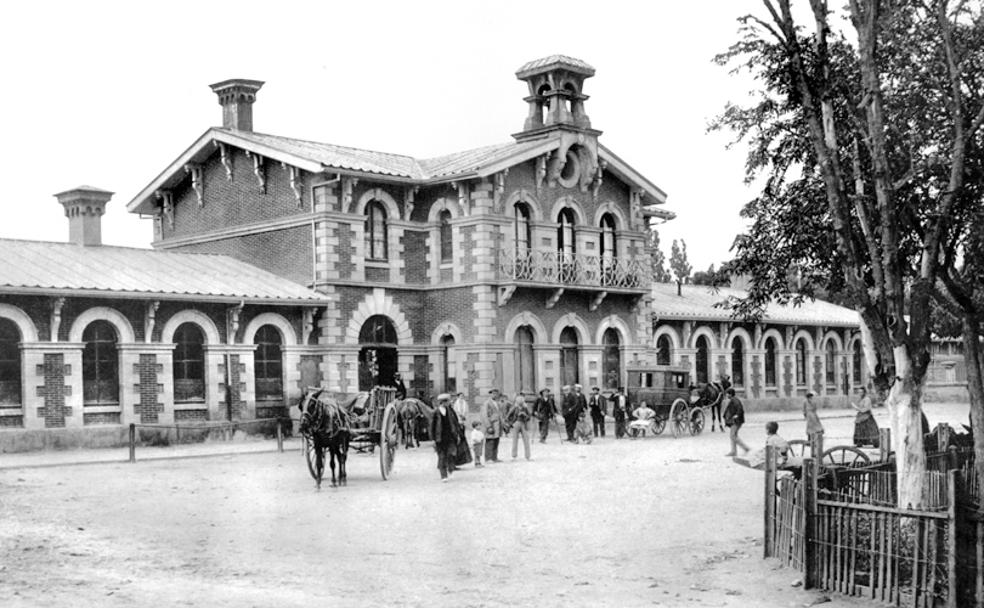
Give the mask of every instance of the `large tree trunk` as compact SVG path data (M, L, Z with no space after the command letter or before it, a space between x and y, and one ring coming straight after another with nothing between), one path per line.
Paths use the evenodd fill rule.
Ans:
M904 345L894 348L894 357L896 380L892 386L886 403L889 408L893 441L895 445L897 478L898 502L899 507L920 508L924 503L924 482L926 466L922 426L922 399L925 377L917 378L913 375L913 370L907 349Z
M965 314L962 321L962 335L964 343L964 352L968 381L968 389L970 400L970 420L974 435L975 473L978 488L984 488L984 359L981 352L980 343L980 326L976 319L971 314ZM984 501L981 501L981 509L984 510Z

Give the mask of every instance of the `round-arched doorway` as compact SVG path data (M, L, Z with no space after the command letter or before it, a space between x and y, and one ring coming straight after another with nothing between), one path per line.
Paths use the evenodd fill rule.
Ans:
M397 334L393 322L387 317L383 315L374 315L365 321L360 331L359 338L360 351L359 356L359 371L358 378L360 391L369 391L375 386L394 386L394 375L398 368Z

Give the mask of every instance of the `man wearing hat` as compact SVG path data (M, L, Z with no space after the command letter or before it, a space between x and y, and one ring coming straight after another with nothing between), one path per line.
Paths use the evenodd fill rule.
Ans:
M393 376L393 386L396 390L395 397L396 399L401 400L406 399L407 395L407 390L400 373L396 372Z
M540 443L545 443L549 430L550 423L557 414L556 404L549 388L545 388L540 391L539 396L534 405L534 415L539 421L539 427Z
M594 437L605 437L605 417L607 408L603 398L600 393L600 389L596 386L592 388L592 393L588 401L588 405L592 421Z
M437 466L439 470L442 482L446 482L451 478L458 445L461 434L456 415L450 405L450 395L443 393L437 397L437 406L432 417L429 430L438 458Z
M487 463L494 462L499 462L498 455L498 445L502 433L503 423L503 413L499 401L499 390L494 388L489 391L489 397L483 405L481 415L483 428L486 436L485 447L485 459Z
M578 407L578 399L570 385L564 385L562 389L563 393L561 409L561 412L565 422L565 429L568 442L575 442L574 432L576 427L579 412Z

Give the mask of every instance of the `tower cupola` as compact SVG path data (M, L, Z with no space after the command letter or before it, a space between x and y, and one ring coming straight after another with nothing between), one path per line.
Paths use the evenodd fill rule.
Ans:
M520 139L538 135L545 131L560 128L579 131L591 131L590 119L585 112L584 103L589 97L583 94L584 81L595 74L594 68L582 60L562 55L554 55L529 62L521 67L516 73L517 79L527 82L530 95L523 99L528 103L529 111L522 132L513 137Z

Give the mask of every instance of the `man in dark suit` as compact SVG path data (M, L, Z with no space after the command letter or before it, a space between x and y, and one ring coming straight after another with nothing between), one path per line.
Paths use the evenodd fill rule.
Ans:
M545 443L549 430L549 426L558 412L549 388L540 391L540 396L536 401L534 405L534 415L539 421L539 427L540 443Z
M598 387L593 387L591 396L588 401L588 405L592 421L594 437L605 437L605 418L607 407Z
M407 395L407 390L400 373L396 372L393 376L393 385L396 390L395 398L401 400L406 399Z
M565 422L565 428L567 435L567 440L572 443L575 441L574 432L576 427L579 412L578 405L578 400L576 396L569 385L565 385L562 389L563 393L561 411L563 417Z

